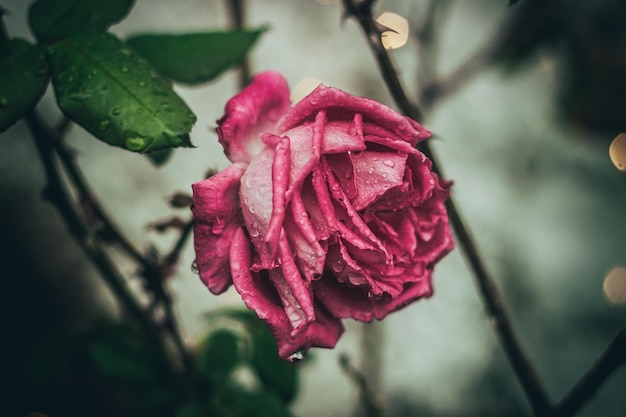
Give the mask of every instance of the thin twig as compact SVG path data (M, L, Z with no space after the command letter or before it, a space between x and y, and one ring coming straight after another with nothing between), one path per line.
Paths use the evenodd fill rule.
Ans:
M488 273L475 243L452 198L448 198L446 205L451 225L455 231L459 244L468 262L490 317L494 325L496 333L535 414L540 416L549 406L549 400L541 382L530 361L522 350L521 345L512 328L510 321L502 303L500 295L494 281ZM371 9L368 2L361 2L357 0L344 0L344 6L347 14L356 18L365 34L371 49L378 63L387 86L398 106L404 114L415 120L420 120L422 116L416 106L412 105L400 83L399 78L391 63L390 59L380 40L380 34L376 31ZM438 161L431 149L428 141L423 141L420 148L433 163L433 169L443 177Z
M597 391L601 386L618 367L626 364L626 329L624 329L613 340L603 354L590 369L563 399L554 407L549 415L551 417L570 417L577 413L580 409Z
M245 29L246 21L245 11L246 7L245 0L226 0L226 3L232 24L235 29L240 30ZM248 56L245 57L238 66L239 72L239 89L243 89L249 82L251 77L251 71L250 62Z
M54 159L54 139L50 136L34 110L26 113L26 121L36 145L48 181L45 191L45 196L58 209L70 232L74 237L85 254L96 267L107 284L112 290L124 311L140 325L169 364L169 356L162 342L157 329L125 284L124 279L113 262L102 248L97 236L92 232L82 219L70 196L62 180ZM170 372L174 374L173 370L170 366Z
M345 373L359 389L359 395L366 417L382 417L383 415L382 409L376 400L374 393L363 374L351 364L347 354L342 354L339 359L340 366Z

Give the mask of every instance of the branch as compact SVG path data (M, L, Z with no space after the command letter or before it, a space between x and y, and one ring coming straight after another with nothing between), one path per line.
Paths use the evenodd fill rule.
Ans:
M494 325L496 333L535 414L539 415L549 408L549 401L544 388L529 360L522 349L520 343L513 330L510 321L502 303L501 297L493 280L487 271L471 234L460 214L453 199L449 198L446 204L451 224L457 236L457 239L470 267L489 315ZM387 52L382 45L379 34L375 27L374 21L369 3L356 0L344 0L344 6L347 14L356 18L365 34L371 49L378 63L387 86L398 106L404 114L416 120L421 120L421 113L409 101L404 90L401 85L397 74L393 68ZM423 141L420 150L433 162L433 169L443 177L439 162L431 149L428 141Z
M570 417L577 413L584 403L590 399L615 370L626 363L626 329L624 329L613 340L603 354L566 396L556 405L548 415L551 417Z
M170 363L167 351L160 338L158 330L127 287L124 279L113 262L102 248L99 240L82 219L71 199L70 194L64 185L54 159L53 148L54 138L49 135L35 111L31 110L26 115L26 122L33 138L48 181L44 193L45 198L54 205L82 250L95 266L120 303L123 310L141 326L163 356ZM169 370L174 373L173 369Z
M226 3L233 27L238 30L243 30L246 24L245 9L245 0L226 0ZM243 89L249 82L251 78L251 71L250 62L248 56L246 56L239 65L239 89Z
M363 374L352 365L347 355L343 353L338 360L342 369L350 379L357 387L359 391L359 395L366 417L382 417L383 415L381 408L375 399L375 394L372 390Z

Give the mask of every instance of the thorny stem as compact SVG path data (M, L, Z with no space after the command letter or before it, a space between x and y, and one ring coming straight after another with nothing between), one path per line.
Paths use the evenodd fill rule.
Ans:
M559 403L555 405L547 415L550 417L568 417L574 415L584 404L601 386L618 367L626 364L626 328L615 337L606 350L588 371Z
M62 121L60 128L48 134L52 148L58 156L70 180L78 193L85 216L89 226L95 226L89 223L101 222L101 227L120 247L141 269L142 276L151 283L150 288L164 308L165 317L163 321L164 326L170 335L186 370L191 373L192 365L192 359L182 340L176 319L171 304L171 297L164 284L166 280L164 270L144 256L130 241L113 221L91 190L75 159L75 155L64 143L60 135L67 129L67 124ZM179 253L183 246L183 242L178 241L170 254L166 259L170 268L177 261ZM46 129L39 123L39 127L42 131Z
M446 204L451 224L454 229L461 247L470 266L488 312L491 318L500 341L535 414L539 415L549 407L548 397L543 386L529 360L524 353L518 339L513 331L510 321L502 303L500 295L494 281L489 274L478 252L477 246L471 234L459 212L453 199L449 198ZM355 17L366 35L370 47L378 63L387 86L398 106L404 114L415 120L421 120L422 116L415 105L411 103L401 85L399 78L381 41L379 32L376 30L371 8L371 2L363 2L356 0L343 0L344 7L348 15ZM421 143L421 149L424 153L433 162L433 169L443 177L437 158L433 153L428 142Z
M45 128L34 110L26 113L26 122L34 140L48 181L44 193L45 197L58 209L70 232L74 237L85 254L97 268L101 275L118 299L124 311L128 314L141 326L169 364L167 350L161 340L157 328L144 312L142 308L127 287L124 279L113 262L102 248L99 239L82 219L71 200L70 195L63 182L54 159L53 139ZM174 370L170 368L170 373L175 374Z
M369 385L367 380L363 374L351 364L347 355L342 354L339 359L340 366L346 374L355 384L359 390L359 394L366 417L382 417L383 415L382 409L375 399L375 394Z
M626 363L626 329L621 331L615 338L604 353L564 398L556 406L551 404L540 380L523 351L510 323L494 280L490 277L478 252L477 247L452 198L447 201L447 208L451 223L471 268L485 304L501 343L536 416L547 417L569 417L574 415L595 393L615 370ZM374 29L371 8L373 1L343 0L346 12L357 19L366 35L370 46L381 68L389 67L391 62L386 51L382 46L379 35ZM498 52L501 45L495 43L487 45L474 54L472 58L450 75L444 82L439 82L442 89L438 98L444 97L441 92L449 93L459 88L485 67ZM400 85L396 71L383 71L383 77L401 111L415 120L420 120L421 114L414 109ZM422 143L422 151L433 161L433 169L443 176L436 157L427 142Z

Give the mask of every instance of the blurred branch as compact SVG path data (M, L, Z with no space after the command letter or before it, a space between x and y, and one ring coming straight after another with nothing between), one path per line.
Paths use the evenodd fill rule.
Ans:
M72 201L69 192L64 185L59 171L54 159L54 149L53 145L56 141L44 126L36 112L32 110L26 114L26 122L33 138L47 178L47 184L44 190L44 197L57 208L68 228L85 254L95 266L120 303L123 310L139 324L155 344L155 346L169 363L167 351L161 340L158 330L154 324L144 312L141 306L127 287L124 279L113 262L104 251L98 238L84 221ZM169 370L174 373L173 369Z
M343 371L358 388L359 390L359 396L362 403L365 414L366 417L383 417L382 409L375 399L375 394L369 385L364 375L351 364L349 357L345 354L341 354L339 360L340 365Z
M27 122L35 139L41 148L40 152L54 198L52 200L56 205L91 261L95 264L126 310L141 323L145 330L151 333L153 338L160 338L158 330L149 316L142 308L125 286L124 280L104 250L97 232L99 229L122 249L140 268L142 277L148 282L150 288L157 299L163 306L165 314L164 326L173 340L185 369L190 373L192 368L192 359L182 340L171 305L171 298L164 284L166 280L165 270L147 259L131 242L111 219L89 186L76 161L74 152L67 147L62 139L69 126L66 118L54 129L46 128L33 111L27 118ZM55 152L71 184L78 194L80 212L73 206L68 193L65 189L53 160ZM177 242L175 249L168 260L172 260L182 248L182 243Z
M437 70L438 50L439 43L437 37L441 30L441 26L452 4L452 0L430 0L427 6L426 11L420 21L415 26L414 35L416 39L419 50L419 59L417 75L418 77L418 89L422 86L430 85L434 82ZM428 108L429 103L423 100L419 100L420 104L423 108Z
M245 29L246 23L245 9L246 7L245 0L226 0L226 4L233 28L240 30ZM239 72L239 89L243 89L249 82L251 78L251 70L248 55L247 55L238 66Z
M419 108L409 100L402 85L388 53L383 46L381 39L381 33L373 17L371 7L374 2L366 0L361 1L357 0L343 0L344 9L347 16L351 16L357 19L365 34L372 51L375 56L377 63L389 90L394 100L400 108L407 112L410 117L417 121L422 121L422 114Z
M450 221L455 232L461 248L469 264L485 305L501 344L535 414L540 416L550 405L544 388L528 358L523 351L505 310L498 290L492 278L487 271L474 240L462 217L459 212L453 199L449 198L446 204ZM344 7L347 14L354 17L359 23L366 36L370 47L378 63L387 86L398 106L404 114L415 120L421 120L422 115L410 101L400 83L398 75L393 69L387 52L382 45L380 34L376 29L375 23L369 3L356 0L343 0ZM420 148L432 161L434 170L444 177L437 159L431 149L428 141L423 141Z
M616 369L626 364L626 328L618 334L610 344L607 349L590 369L572 389L547 415L551 417L569 417L574 415L579 411L583 404L589 400Z

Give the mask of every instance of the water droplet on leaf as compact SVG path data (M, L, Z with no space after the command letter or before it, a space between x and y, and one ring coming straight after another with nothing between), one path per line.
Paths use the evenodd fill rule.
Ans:
M127 131L124 135L125 140L125 144L128 149L134 151L141 151L145 149L153 142L153 138L149 137L145 137L133 131Z
M99 130L103 132L107 130L110 125L110 120L108 119L104 119L100 122L99 129Z

